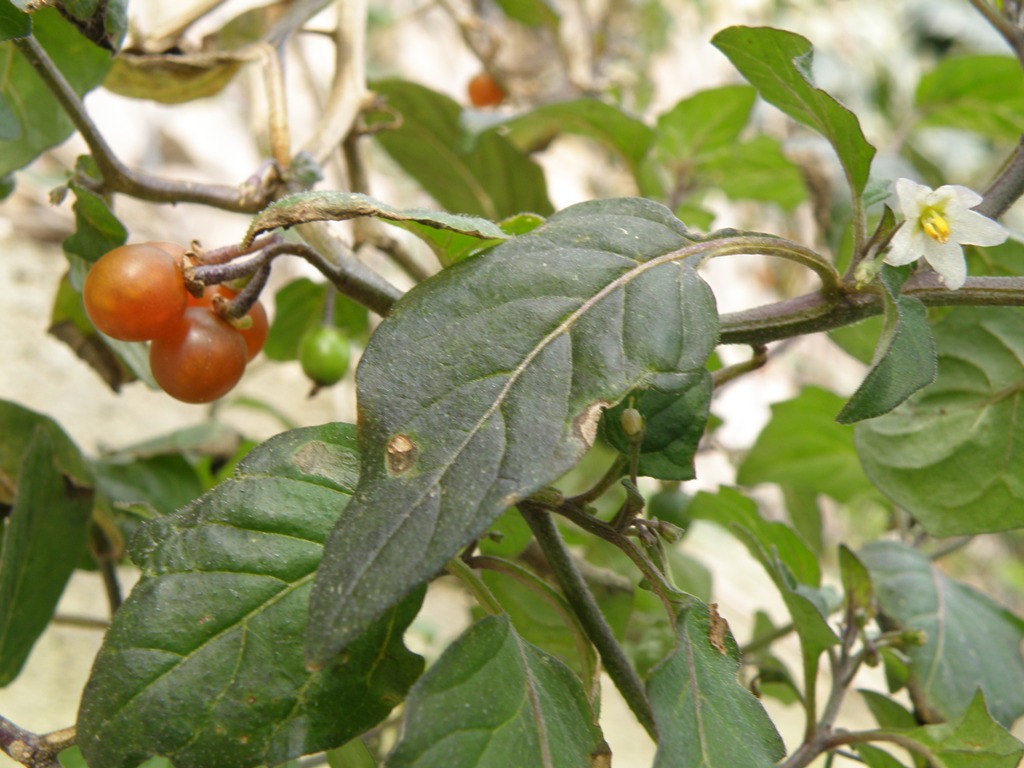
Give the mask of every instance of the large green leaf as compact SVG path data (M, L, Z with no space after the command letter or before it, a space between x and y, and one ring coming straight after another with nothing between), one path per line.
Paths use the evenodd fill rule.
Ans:
M812 70L813 48L810 42L798 34L773 28L734 26L721 31L711 41L724 53L750 83L756 87L763 98L793 118L817 131L830 141L838 155L854 195L858 197L864 190L875 150L866 140L856 116L827 93L814 85Z
M287 432L263 444L240 463L236 475L176 514L147 522L133 541L132 552L143 577L116 615L87 684L79 719L80 746L90 764L110 768L133 768L151 755L167 756L177 768L235 768L278 763L300 755L340 745L384 719L422 670L422 660L402 645L402 634L419 607L415 596L386 614L349 648L348 654L310 672L302 654L309 591L328 530L350 497L357 478L354 427L336 424Z
M752 87L732 85L702 91L681 101L658 119L656 136L651 156L660 173L667 174L669 189L686 189L691 196L706 188L718 188L734 199L752 199L778 203L786 208L791 208L804 199L806 193L799 170L783 154L777 140L762 135L748 141L740 141L740 134L748 122L756 94Z
M702 602L680 612L677 622L678 643L674 651L650 673L647 689L659 734L658 748L654 768L675 768L679 766L701 766L705 768L769 768L784 756L784 746L770 719L758 701L737 679L739 664L737 646L723 619L711 613Z
M8 684L18 675L38 637L48 624L66 583L85 548L88 523L92 506L92 490L83 484L81 459L72 443L52 421L5 402L0 413L3 441L0 449L0 488L15 488L12 507L6 519L0 519L0 686ZM13 472L16 457L20 466Z
M657 133L653 149L655 157L661 164L681 167L698 163L707 156L715 154L724 147L738 142L741 132L749 120L756 95L755 88L743 85L731 85L701 91L680 101L669 111L659 116L657 123Z
M493 128L506 133L513 144L525 151L534 151L545 146L560 134L575 134L594 139L620 155L635 175L653 140L653 130L641 120L627 114L615 106L593 98L543 104Z
M907 684L918 710L928 721L951 719L964 712L979 687L983 690L994 718L1007 727L1024 713L1024 660L1021 656L1021 643L1024 639L1024 622L980 592L943 574L928 558L911 548L895 542L871 542L858 554L871 573L876 588L881 621L892 628L924 631L925 643L904 650L910 660L910 678Z
M523 640L515 631L506 615L485 618L468 629L442 656L413 689L408 699L402 738L387 759L387 768L448 768L454 765L478 768L556 768L591 765L591 758L609 754L579 680L563 663Z
M62 142L73 133L74 126L28 61L16 50L11 42L0 44L0 59L6 62L3 76L0 80L0 96L15 115L20 131L16 139L0 142L0 177L27 165L43 151ZM32 13L33 36L50 57L77 94L82 95L101 83L110 66L111 54L93 45L54 9L45 8Z
M1015 142L1019 139L1024 118L1024 79L1019 62L1015 57L995 55L972 55L946 59L920 80L916 95L916 105L920 115L919 126L936 126L957 128L974 131L991 138Z
M879 416L892 410L914 393L934 381L936 374L936 351L925 307L918 299L898 295L906 274L884 265L879 279L885 290L885 323L878 344L872 366L864 380L836 418L839 423L846 424Z
M885 741L884 736L888 734L915 742L929 753L930 764L936 768L1017 768L1024 751L1024 745L993 719L986 707L985 698L979 690L964 712L951 722L903 729L883 729L881 741ZM868 763L889 768L893 763Z
M733 199L740 200L753 200L777 204L787 210L792 210L806 198L806 189L800 169L785 156L778 140L767 136L757 136L747 141L729 145L712 154L708 154L694 170L698 182L717 188Z
M771 482L825 494L846 504L865 494L877 494L861 467L853 442L853 430L835 422L835 416L843 406L843 398L817 387L806 387L799 396L791 400L774 404L771 409L772 417L739 467L737 481L743 485Z
M507 139L495 132L485 133L470 143L460 123L461 107L447 96L408 81L385 80L372 83L373 90L386 98L389 106L401 115L400 127L377 134L377 139L397 163L423 186L426 191L448 210L496 220L527 211L545 215L553 210L547 195L545 182L541 168Z
M457 264L411 290L372 336L358 370L362 471L358 493L331 536L313 594L309 654L319 661L333 656L396 599L433 574L505 509L572 468L593 441L601 411L635 388L702 368L718 337L714 297L694 269L706 245L695 242L665 207L639 198L586 202L563 210L538 229Z
M938 536L996 531L1024 526L1024 451L1019 450L1024 436L1024 422L1019 417L1024 377L1024 336L1020 335L1021 311L1011 308L958 308L934 327L939 371L936 381L889 414L860 424L855 429L856 446L866 473L880 490L909 512L932 534Z

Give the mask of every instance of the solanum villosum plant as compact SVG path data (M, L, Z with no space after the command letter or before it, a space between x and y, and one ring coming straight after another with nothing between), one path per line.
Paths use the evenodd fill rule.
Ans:
M616 687L661 768L839 765L1013 768L1024 752L1010 730L1024 711L1024 621L1012 612L1013 590L959 580L945 558L978 535L1008 563L1024 528L1024 247L1013 233L1012 206L1024 190L1024 26L1019 2L966 0L961 5L1005 38L1010 54L928 47L920 80L900 90L878 68L875 149L854 113L815 83L812 43L796 33L765 26L720 27L710 42L736 69L735 83L693 93L660 113L643 86L672 10L653 1L593 8L534 0L443 6L499 97L464 106L425 83L365 76L379 70L366 0L294 0L248 10L190 48L186 22L164 41L125 38L127 2L0 2L0 174L10 195L24 167L77 131L88 148L51 197L71 202L77 231L64 241L69 273L58 288L52 326L112 387L159 385L181 399L204 403L229 391L255 354L308 371L316 390L346 377L350 339L365 347L356 374L358 421L290 429L257 446L211 457L196 430L176 433L129 464L83 453L54 419L13 401L0 404L0 685L16 679L75 568L97 567L106 579L112 614L73 725L44 735L0 717L0 749L25 766L236 768L281 765L516 768L624 765L602 732L601 692ZM94 87L172 105L219 93L244 68L265 84L267 158L242 184L183 182L127 165L97 127L82 99ZM777 361L791 338L823 333L867 365L848 398L814 386L777 405L758 440L736 460L735 485L692 494L696 457L714 441L720 421L709 412L718 390ZM719 525L747 549L789 616L759 613L736 639L701 562L681 545L690 526ZM632 191L554 209L537 155L565 134L584 135ZM704 276L712 260L755 255L808 275L804 292L725 314ZM113 211L125 196L159 207L184 202L237 214L237 241L210 245L200 231L145 245ZM326 31L337 52L319 119L301 148L291 138L285 74L309 29ZM425 593L453 583L473 599L466 629L429 664L407 642ZM965 178L928 142L938 128L973 144L988 178ZM429 206L371 196L369 188L383 165L403 171ZM304 260L325 278L268 283L280 258ZM800 710L804 727L783 737L765 705L770 697ZM714 229L723 200L741 204L749 229ZM115 566L130 562L142 575L122 601ZM843 703L860 698L876 722L846 722ZM532 50L516 67L505 56L512 32ZM723 365L719 345L749 347L748 359ZM750 490L774 483L774 504ZM323 181L340 161L344 182ZM799 649L795 665L778 648Z

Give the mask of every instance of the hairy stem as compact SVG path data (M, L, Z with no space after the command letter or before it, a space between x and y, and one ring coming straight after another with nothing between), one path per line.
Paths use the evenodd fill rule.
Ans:
M597 649L605 669L640 723L652 738L657 740L657 730L643 684L615 638L592 594L574 563L567 547L549 513L528 503L520 503L519 508L544 553L565 596L591 641Z
M726 314L721 317L720 343L755 345L832 329L855 323L884 311L882 295L845 286L838 299L822 295L820 291L744 311ZM962 288L952 292L943 286L936 275L929 271L918 271L904 285L902 293L919 299L928 306L1024 306L1024 277L969 277Z

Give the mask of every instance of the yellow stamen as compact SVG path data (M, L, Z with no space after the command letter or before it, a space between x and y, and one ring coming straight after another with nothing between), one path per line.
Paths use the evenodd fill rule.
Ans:
M940 244L946 243L949 239L951 232L949 225L945 218L938 212L934 210L930 210L921 215L920 221L922 228L927 235Z

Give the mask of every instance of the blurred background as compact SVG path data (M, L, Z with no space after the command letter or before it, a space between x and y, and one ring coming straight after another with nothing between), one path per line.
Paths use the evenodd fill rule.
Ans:
M948 53L1008 53L1005 43L964 0L558 0L559 31L510 21L495 4L457 0L393 0L369 6L367 77L408 79L447 95L467 109L461 118L471 125L508 117L536 105L594 94L651 125L682 99L709 87L741 82L733 67L708 41L718 30L734 24L771 25L804 34L815 45L815 81L858 114L867 137L878 149L873 175L881 180L917 175L901 148L912 130L920 160L948 182L983 188L1006 153L999 141L958 129L920 126L914 105L919 79ZM68 346L48 333L57 284L69 267L60 243L75 230L70 203L50 205L49 190L62 184L86 145L76 136L17 174L17 188L0 206L0 397L49 414L89 456L113 452L212 420L222 429L209 439L261 441L291 426L354 420L354 377L314 396L297 363L256 359L235 391L214 406L186 406L136 381L115 394ZM237 184L254 174L268 153L265 91L256 66L245 66L217 95L173 107L97 88L85 102L99 129L125 162L168 177ZM697 230L734 227L777 233L817 247L826 245L829 190L841 184L841 174L825 142L759 102L747 132L774 137L786 159L801 171L801 189L779 203L777 189L748 200L713 184L678 203L681 218ZM848 395L857 386L866 367L823 336L781 344L768 366L722 389L712 409L723 422L698 458L698 480L686 484L688 493L735 481L734 459L752 444L775 404L810 384ZM0 692L0 714L37 733L71 725L108 608L96 574L78 572L57 612L62 618L41 639L20 679ZM768 579L737 542L716 527L697 522L681 546L713 576L713 597L742 643L759 608L783 617L781 602ZM554 210L590 198L638 194L636 183L619 158L591 138L561 134L536 151ZM130 44L140 49L202 51L204 39L259 2L179 3L132 0ZM130 241L165 240L215 247L240 241L249 218L193 205L156 205L118 196L115 211L130 232ZM294 147L301 146L316 123L334 68L331 7L290 44L286 65L288 115ZM713 261L704 272L724 313L808 291L814 282L795 267L752 257ZM364 142L369 193L393 206L438 206L378 143ZM468 622L465 596L441 584L414 627L420 651L434 657ZM617 766L649 766L654 748L608 687L602 718ZM1004 599L1020 601L1010 586L1021 574L986 571L986 541L966 552L963 568L998 586ZM472 109L466 88L484 70L499 74L508 96L494 108ZM885 524L866 508L859 517L827 517L849 539L872 536ZM766 704L790 745L800 736L801 714L769 699ZM404 290L413 281L384 254L365 248L359 255ZM279 260L274 268L270 292L300 276L322 279L298 260ZM436 258L421 242L393 232L424 272L440 268ZM335 160L325 165L321 188L348 188L342 165ZM184 30L181 22L203 4L212 9ZM724 363L747 358L750 350L724 348ZM767 489L762 495L769 510L780 501ZM339 237L352 238L351 227L338 225ZM1021 229L1019 205L1008 220ZM134 577L127 567L122 574L126 587Z

